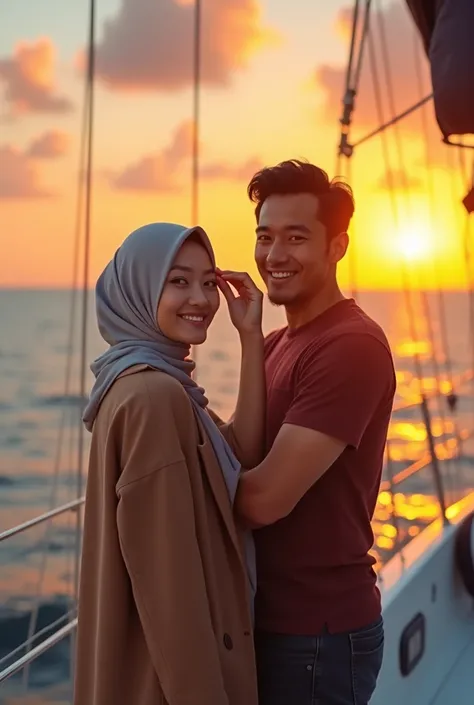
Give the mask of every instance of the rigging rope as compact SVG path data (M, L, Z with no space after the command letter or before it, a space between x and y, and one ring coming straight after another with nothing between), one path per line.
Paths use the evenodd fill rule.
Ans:
M359 51L355 71L352 70L355 58L355 48L359 19L359 0L355 0L353 14L351 39L345 89L343 100L343 110L340 122L342 127L336 165L336 175L341 173L341 160L342 156L350 157L353 152L348 140L352 116L355 106L355 100L358 90L362 68L363 55L368 33L369 27L370 12L372 0L366 0L362 31L359 46Z
M442 444L445 450L445 455L449 459L449 452L447 434L448 428L442 400L442 388L436 350L435 340L429 303L426 291L419 287L419 293L424 321L427 327L428 338L431 349L431 356L437 392L436 403L443 432L443 439ZM393 83L391 62L388 50L388 39L386 29L385 19L380 7L379 0L377 14L382 53L382 58L389 105L389 109L392 115L396 115L395 96ZM393 127L393 131L398 159L399 168L402 180L402 185L406 203L407 213L411 214L412 206L409 185L405 165L405 160L400 130L398 121ZM438 465L436 449L432 436L433 435L427 399L422 386L422 411L426 421L427 439L432 452L434 465ZM411 299L412 295L406 263L402 261L402 276L404 280L404 291L406 300ZM411 311L412 320L411 327L415 335L414 339L416 347L418 344L414 309L412 306ZM420 357L418 368L418 378L423 377ZM439 475L438 480L441 484L441 476L435 468L435 475ZM390 169L388 162L385 168Z
M90 89L88 78L86 77L84 92L81 137L79 152L79 162L76 201L72 271L72 283L70 305L70 314L68 318L67 352L64 387L64 396L68 397L71 392L72 364L72 357L78 293L79 269L79 259L82 224L82 214L84 195L84 176L86 168L86 159L88 112ZM48 545L53 526L53 522L49 521L42 537L43 549L28 627L26 641L13 654L25 646L27 654L39 636L60 622L63 617L38 632L36 630L39 615L40 599L42 595L48 560ZM67 416L73 409L63 408L60 418L53 473L53 481L47 510L53 509L57 505L58 482L60 473ZM24 689L28 689L30 662L23 667L22 684Z
M363 23L357 58L355 49L359 20L360 5L359 0L355 0L353 14L351 37L343 103L343 112L340 119L341 127L341 133L336 165L336 177L342 174L342 156L347 157L346 163L348 184L352 184L350 158L351 152L348 148L350 127L361 75L364 50L369 28L370 11L372 0L366 0L364 11ZM351 297L355 299L357 295L356 256L355 244L352 240L354 233L354 224L351 228L351 242L348 254L349 276L349 286ZM356 60L355 70L352 69Z
M443 405L441 400L442 392L439 367L437 358L434 333L432 325L430 308L428 299L425 289L420 289L420 297L424 319L427 326L428 336L432 352L432 360L438 394L437 398L439 415L445 432L447 428ZM394 115L396 114L395 95L393 84L391 63L389 54L386 28L384 16L379 5L377 14L382 52L382 57L390 111ZM405 160L399 124L395 123L393 131L398 155L398 160L403 189L405 195L408 212L410 215L412 208L409 185L405 165ZM429 151L429 136L425 134L425 146ZM426 121L426 109L424 104L422 112ZM419 79L421 82L421 64L418 68ZM441 310L441 316L444 309L444 305ZM435 262L433 257L433 265L435 268ZM427 165L429 174L429 162ZM439 290L442 299L441 288Z
M434 479L443 520L447 523L444 491L441 473L439 468L438 457L432 433L431 418L423 384L423 372L419 349L419 338L406 263L402 259L402 273L403 291L407 312L410 335L415 347L413 357L415 373L418 383L421 400L421 408L424 425L425 425L434 474ZM379 122L383 124L384 120L382 99L373 36L369 31L369 62ZM394 187L393 176L391 172L388 145L385 132L379 131L382 142L382 149L386 167L387 176L395 223L399 224L399 212ZM388 87L391 88L391 76L385 50L383 54L384 59L385 77ZM394 114L393 88L388 97ZM385 43L382 36L382 46L386 49ZM382 14L378 10L379 22ZM382 31L386 28L382 25Z
M349 128L351 123L352 114L354 107L354 100L357 87L351 87L352 79L352 69L354 58L355 47L360 5L359 0L355 0L353 12L351 37L344 95L343 98L343 112L340 120L341 126L341 132L339 149L337 154L336 169L336 175L341 174L341 159L343 154L345 154L345 145L347 144Z
M88 99L87 104L85 132L86 136L86 151L84 221L84 253L82 277L82 302L81 335L80 376L79 392L83 404L86 396L87 343L88 339L87 330L89 318L88 314L89 294L89 279L92 201L92 180L93 158L94 128L94 88L95 66L95 0L90 0L88 58L87 67ZM77 486L77 496L82 496L84 469L84 425L81 421L79 428Z
M418 334L406 267L403 261L402 270L405 296L411 336L415 344L414 364L421 397L421 408L426 429L434 473L434 477L443 520L447 522L441 473L439 469L437 453L432 433L430 413L423 387L423 374L418 347ZM342 126L338 155L337 171L340 171L340 159L342 155L350 158L353 152L354 145L349 144L348 138L355 96L357 91L358 83L351 86L350 80L354 58L354 50L358 19L359 4L356 0L354 10L350 52L346 83L346 90L343 103L344 109L342 117L340 121ZM360 78L362 59L362 54L366 38L370 35L369 28L369 14L371 2L367 0L364 27L361 42L361 48L357 73L357 82ZM381 126L370 135L384 134L384 129L390 125L395 125L401 117L397 117L394 107L393 94L393 89L390 94L393 119L383 128L384 122L383 115L379 114ZM389 72L389 62L386 50L386 42L383 41L385 68L387 83L391 88L391 76ZM393 180L389 169L388 150L386 144L383 149L386 157L388 179ZM378 11L379 24L384 35L383 16ZM393 193L394 216L398 216L398 207ZM382 106L380 90L377 90L379 110ZM398 139L399 157L403 158L401 144ZM372 53L374 68L376 63L373 42ZM367 137L358 143L368 139Z
M83 404L86 397L86 374L87 360L89 284L90 251L91 231L92 193L94 106L95 50L95 29L96 7L95 0L90 0L89 11L88 50L87 79L88 88L85 132L86 136L86 148L84 242L82 290L81 339L80 366L80 397ZM81 419L79 427L76 485L77 497L81 496L83 491L84 465L84 438L85 430ZM82 530L82 524L81 509L77 509L76 518L76 535L74 581L76 599L78 599L80 563L80 550Z
M440 324L440 331L445 365L445 369L447 378L453 391L453 376L449 346L449 339L447 331L447 320L446 303L442 292L440 272L435 257L433 257L433 270L437 292ZM431 169L431 158L428 119L426 104L424 104L421 109L420 114L422 129L424 136L424 154L428 196L430 207L432 221L434 221L436 208L435 205L434 184ZM416 78L419 92L423 95L423 84L421 58L421 47L419 38L414 31L415 53L415 66Z
M387 438L385 449L387 475L389 484L389 492L392 508L391 517L393 526L396 532L394 544L395 550L399 552L402 568L405 568L405 558L401 536L401 527L397 510L394 477L394 463L391 448L391 442L389 438Z
M472 276L471 265L470 226L470 220L467 216L464 222L464 229L462 242L464 257L466 280L466 285L468 292L468 296L470 312L470 336L474 351L474 284ZM456 210L456 203L458 203L458 194L455 182L455 176L458 172L454 164L454 151L447 148L446 152L448 172L451 174L451 191L454 221L459 224L458 212ZM461 179L466 175L464 157L459 148L459 158L461 169ZM466 183L463 181L463 189Z
M469 214L466 214L464 223L463 242L463 247L466 266L466 273L468 285L469 315L469 331L471 343L471 364L474 370L474 285L472 267L473 262L472 253L472 222ZM466 160L466 154L463 149L463 145L459 144L457 151L459 160L459 164L464 187L469 189L472 185L472 179L468 176ZM474 159L473 161L473 169L474 167Z
M438 311L440 326L440 333L445 372L450 388L450 392L447 396L448 405L452 413L457 447L460 451L461 439L455 413L457 402L457 397L454 386L447 322L447 313L445 297L442 290L440 272L434 256L432 261L438 305ZM427 109L425 104L420 111L422 130L424 135L425 159L425 165L428 195L432 222L434 222L436 209L433 177L431 168L432 164L429 133ZM420 41L418 36L414 31L415 55L415 69L419 93L423 95L423 85L421 57L422 53Z
M350 239L348 263L349 269L349 282L350 286L349 288L351 297L355 299L357 298L357 253L355 231L355 226L353 221L350 227ZM352 185L352 163L351 159L346 159L346 174L349 185Z
M355 48L357 29L360 4L360 0L355 0L353 13L353 17L351 37L349 53L349 58L347 67L346 78L346 91L350 88L352 76L352 67L354 58Z
M464 221L462 244L463 249L466 279L466 287L468 294L469 337L471 345L471 356L469 368L474 372L474 291L471 267L470 240L471 242L471 220L466 213ZM459 202L456 184L456 176L459 176L459 169L456 169L454 162L455 151L452 149L446 149L447 170L450 174L451 194L451 200L453 212L453 219L457 227L459 227L459 213L456 206ZM466 185L462 177L466 175L462 162L460 176L463 188ZM471 398L474 398L474 373L471 378ZM464 158L460 147L458 151L459 161L463 162Z
M456 458L459 462L461 455L461 440L456 415L457 396L454 387L446 315L446 301L442 290L440 274L435 255L433 253L432 264L435 286L435 290L438 307L438 317L440 324L440 330L441 346L445 372L451 391L445 396L452 415L453 433L456 443ZM428 119L426 105L422 105L420 113L421 126L424 137L424 155L428 197L431 217L431 222L434 223L436 211L431 159ZM439 411L442 427L448 467L451 461L447 439L449 434L448 424L442 399L443 394L440 382L440 367L434 349L433 361L439 398ZM419 93L423 95L423 83L420 39L417 32L413 31L415 62L415 75ZM461 464L457 462L455 474L461 482ZM430 310L428 300L425 291L426 307L431 330ZM432 336L434 343L434 334Z
M352 150L368 141L374 137L387 130L388 128L393 126L419 109L424 105L432 100L433 94L431 93L419 101L395 116L386 122L382 122L380 126L370 132L357 140L350 145Z

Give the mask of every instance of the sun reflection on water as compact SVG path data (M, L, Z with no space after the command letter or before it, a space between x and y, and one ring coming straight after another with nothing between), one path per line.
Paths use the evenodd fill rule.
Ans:
M422 310L421 295L416 295L414 304L418 339L414 340L410 334L407 308L404 304L398 307L395 318L396 333L391 335L393 353L397 363L397 396L388 435L390 458L389 469L385 463L382 486L372 524L374 535L373 553L377 569L441 515L436 492L427 431L421 408L422 394L428 402L431 431L444 482L448 514L455 510L451 505L471 490L474 482L461 481L458 458L463 456L468 463L469 457L459 444L470 438L469 419L458 414L455 420L447 402L448 395L459 391L469 378L465 371L447 379L444 356L432 345ZM412 361L416 355L421 363L423 375L419 380ZM466 477L473 474L468 467Z
M376 569L377 571L392 555L420 533L422 529L440 516L440 512L436 497L429 494L396 492L393 496L387 491L382 491L379 496L377 506L372 524L375 539L372 553L377 560Z

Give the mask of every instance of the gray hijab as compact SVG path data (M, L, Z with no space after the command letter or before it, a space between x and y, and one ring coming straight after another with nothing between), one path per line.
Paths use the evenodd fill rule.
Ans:
M240 466L232 451L206 409L208 402L203 389L194 382L191 376L196 364L189 358L190 346L167 338L159 329L156 320L156 311L169 270L181 246L191 234L198 234L207 250L214 266L215 263L213 250L206 232L200 227L189 228L170 223L153 223L141 227L134 231L126 238L100 276L96 286L96 309L99 332L110 347L90 365L96 379L83 415L83 420L87 429L91 431L100 405L111 386L120 374L132 366L144 364L173 376L183 385L208 434L223 473L231 501L233 504L238 482ZM249 534L247 545L247 563L252 595L255 591L255 566L254 547Z

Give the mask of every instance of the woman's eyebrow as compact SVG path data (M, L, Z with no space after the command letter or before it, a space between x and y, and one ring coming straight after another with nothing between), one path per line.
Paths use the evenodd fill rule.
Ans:
M193 268L188 266L182 265L173 265L170 270L170 272L173 270L177 270L187 272L193 272L194 270ZM216 274L215 269L212 268L210 269L205 270L204 274Z

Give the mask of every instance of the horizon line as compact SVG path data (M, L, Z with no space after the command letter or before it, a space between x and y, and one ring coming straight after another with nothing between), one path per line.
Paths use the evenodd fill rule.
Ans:
M83 287L74 287L63 285L32 285L2 286L0 283L0 292L69 292L73 291L84 292ZM434 286L427 286L425 287L410 287L411 292L417 291L435 293L440 291L443 293L469 293L469 289L465 287L446 287L442 288ZM364 286L356 289L354 293L387 292L385 293L404 292L403 286L385 287L381 287L375 286L371 287ZM349 296L352 293L349 291L350 287L341 286L342 292ZM92 285L86 288L88 292L94 292L96 285Z

